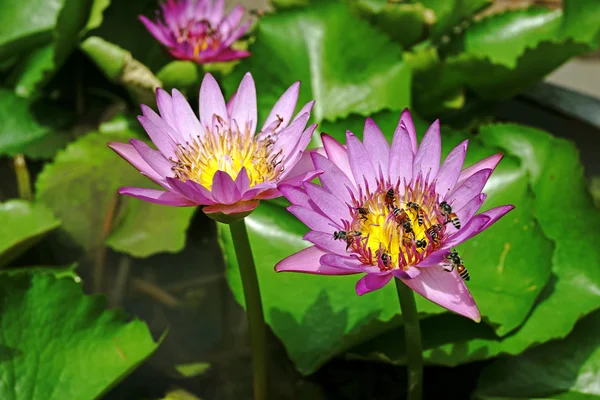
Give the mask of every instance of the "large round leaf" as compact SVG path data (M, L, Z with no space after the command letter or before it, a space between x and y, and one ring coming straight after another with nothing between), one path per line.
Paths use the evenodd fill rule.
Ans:
M91 133L70 144L67 148L59 153L53 162L45 166L36 183L37 194L40 201L50 207L63 222L62 228L69 238L87 251L94 251L104 244L102 230L108 215L113 212L115 198L122 200L121 211L115 221L107 243L116 250L140 257L166 251L174 252L182 249L185 243L185 232L195 208L184 208L168 207L147 203L134 199L116 197L118 188L129 185L147 187L156 186L106 146L107 142L114 141L125 142L136 134L128 131L107 134Z
M17 3L10 1L4 1L0 3L0 57L4 58L14 54L24 53L29 49L41 43L49 42L51 38L51 32L56 23L61 8L65 0L24 0Z
M45 234L58 227L61 224L45 206L38 204L32 204L28 202L20 200L12 200L4 203L0 203L0 236L0 267L7 264L41 239Z
M97 398L131 371L153 352L157 345L153 340L145 323L138 320L131 321L120 311L104 311L104 302L99 296L89 297L82 294L80 285L71 278L58 279L49 273L20 273L0 275L0 347L0 397L4 399L52 400Z
M597 287L600 280L600 238L596 233L600 222L600 212L594 205L588 192L576 148L571 142L555 138L544 132L522 126L507 124L503 125L491 125L481 129L479 137L486 145L498 147L519 160L522 170L528 178L533 200L535 218L544 234L554 242L554 250L552 254L552 276L523 325L514 333L504 338L498 338L485 329L475 329L469 324L458 318L448 317L435 317L425 321L423 330L426 358L431 362L450 365L493 357L500 354L519 354L531 346L566 336L572 329L578 319L600 307L600 292ZM398 337L402 332L391 332L389 338L382 337L366 345L357 352L396 362L404 362L405 356L401 341L395 342L389 339ZM515 229L512 241L525 239L525 235L519 237ZM535 268L540 262L536 261L527 268ZM527 223L520 220L520 224L523 230ZM429 330L425 327L439 327ZM441 325L448 329L438 329Z
M593 400L600 398L600 388L598 384L600 380L600 312L596 311L578 322L573 331L568 337L562 340L555 340L525 352L519 356L498 360L482 371L476 392L475 398L484 400L497 398L510 399L516 399L550 397L555 398L559 394L561 399L578 398Z
M18 97L11 91L4 89L0 89L0 120L3 122L0 126L0 155L13 155L20 153L27 152L28 146L33 144L45 136L49 134L49 130L37 123L29 108L29 103L25 100Z
M256 82L258 95L259 119L264 119L280 95L295 81L303 81L298 104L302 105L311 100L316 100L313 117L317 121L344 117L353 112L365 115L387 108L400 109L408 105L410 100L410 69L402 61L401 48L389 42L387 37L350 13L347 5L341 2L323 1L302 9L288 10L262 18L257 27L256 42L248 49L253 55L240 63L235 70L225 81L225 86L230 95L235 91L244 73L250 70Z

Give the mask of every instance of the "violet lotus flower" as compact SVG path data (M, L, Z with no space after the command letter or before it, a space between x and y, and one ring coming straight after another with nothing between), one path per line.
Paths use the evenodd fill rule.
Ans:
M251 54L246 51L232 49L232 44L247 32L250 26L250 21L240 24L246 10L241 6L234 7L228 15L224 15L224 0L168 0L161 4L162 14L162 21L159 16L154 23L144 16L139 17L150 33L161 43L168 48L169 52L175 57L182 60L191 60L201 64L213 62L228 61L247 57Z
M257 103L255 86L251 73L246 73L237 91L227 104L217 83L211 74L206 74L201 85L199 97L199 120L182 93L174 89L171 95L161 89L157 89L157 102L160 116L149 107L142 105L143 116L137 117L158 150L153 149L141 140L131 139L129 144L112 142L108 145L143 174L161 186L164 190L149 188L125 187L120 189L120 193L153 203L175 206L203 206L203 211L213 219L223 222L232 222L244 217L257 207L260 200L279 197L278 183L297 185L316 176L312 163L300 162L317 124L306 127L314 102L308 102L292 120L299 92L300 82L295 82L277 101L259 132L255 135L257 123Z
M452 150L440 167L441 143L439 121L433 122L418 147L414 126L409 112L405 109L395 131L391 147L374 121L367 118L364 129L364 143L348 130L346 148L325 133L322 137L325 152L310 154L316 169L323 172L319 176L321 186L306 181L303 187L281 186L280 190L293 204L287 209L311 229L303 238L313 245L279 262L274 270L329 275L364 274L355 287L359 295L381 288L395 277L426 298L447 309L480 322L480 313L463 280L470 277L458 254L452 252L453 248L485 230L514 207L507 204L476 215L486 196L482 190L502 155L493 155L463 170L467 140Z

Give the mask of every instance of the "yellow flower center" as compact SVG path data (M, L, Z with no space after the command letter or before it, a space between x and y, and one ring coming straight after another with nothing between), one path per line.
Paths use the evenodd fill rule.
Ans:
M243 133L229 125L221 119L220 124L213 132L209 132L203 136L198 136L185 144L179 144L176 153L178 161L172 161L174 165L173 170L177 178L183 181L192 180L211 190L214 175L217 170L226 172L234 181L243 167L248 175L251 187L264 182L275 180L283 170L282 162L283 158L281 151L273 152L274 141L269 135L261 140L256 140L253 133L246 128Z
M380 184L374 193L369 193L358 200L354 200L353 217L352 221L347 224L349 250L357 255L361 263L379 266L383 270L389 270L398 268L405 269L412 265L416 265L432 252L438 249L445 233L445 218L441 215L437 202L437 196L432 187L424 187L418 179L414 185L407 185L402 195L399 195L398 186L394 187Z

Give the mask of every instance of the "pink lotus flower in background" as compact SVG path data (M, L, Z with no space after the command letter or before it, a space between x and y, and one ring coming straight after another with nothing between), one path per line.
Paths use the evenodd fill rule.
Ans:
M451 251L454 247L485 230L514 207L502 206L475 215L486 197L481 191L502 156L497 153L463 170L467 140L453 149L440 167L441 147L439 120L430 126L419 147L410 113L405 109L394 134L391 149L377 125L370 119L366 119L363 144L352 132L347 131L347 148L329 136L323 135L324 154L311 153L315 168L320 171L321 186L306 181L304 187L280 186L280 190L293 205L287 209L311 229L303 238L313 245L279 262L274 270L330 275L365 274L357 283L356 290L359 295L381 288L395 276L423 296L439 305L480 322L480 313L464 282L469 276L458 254Z
M166 46L171 54L178 59L195 61L200 64L238 59L250 56L250 52L231 49L232 44L247 32L251 22L240 24L245 12L244 8L238 5L225 17L224 12L224 0L169 0L161 5L162 13L162 21L158 17L154 23L144 16L139 17L150 33L161 43Z
M292 116L298 99L300 83L296 82L284 93L274 106L259 133L255 135L257 123L257 103L255 85L251 75L246 73L237 91L227 104L216 81L210 74L206 74L202 83L199 96L199 120L182 93L174 89L171 95L159 88L157 92L157 102L160 116L147 106L142 105L143 116L137 117L159 151L153 149L141 140L131 139L129 144L112 142L108 145L147 177L162 186L165 190L130 187L121 188L120 193L154 203L175 206L204 206L203 211L212 218L224 222L232 222L244 217L257 207L260 200L279 197L278 184L283 183L294 185L313 178L317 173L311 163L299 163L317 125L306 127L314 102L308 102L292 120Z

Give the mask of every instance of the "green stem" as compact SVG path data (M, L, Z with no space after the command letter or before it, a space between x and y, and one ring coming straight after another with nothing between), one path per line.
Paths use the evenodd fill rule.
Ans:
M408 400L419 400L422 398L423 376L423 364L421 336L417 309L414 296L413 291L399 279L395 279L399 299L402 313L403 323L405 334L407 361L408 377Z
M30 201L33 200L33 196L32 192L30 174L28 170L27 165L25 158L23 154L18 154L14 156L14 164L18 190L19 196L21 199Z
M250 335L252 358L254 390L254 400L265 400L267 397L267 359L266 330L258 280L257 275L244 219L230 225L230 228L240 272L245 299Z

